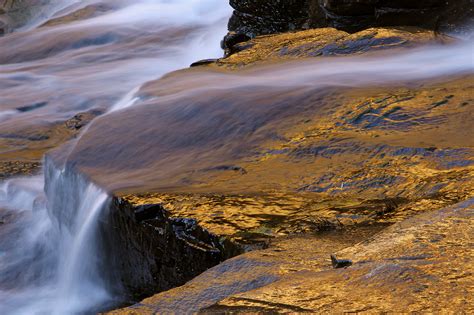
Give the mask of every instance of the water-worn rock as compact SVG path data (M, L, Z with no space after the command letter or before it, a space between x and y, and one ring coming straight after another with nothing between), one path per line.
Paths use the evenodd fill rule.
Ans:
M254 255L272 253L272 246L282 238L304 235L300 244L293 239L287 246L295 246L282 268L275 256L254 264L237 258L219 266L210 273L216 280L211 282L209 274L156 298L161 302L145 302L128 311L135 312L143 306L152 310L196 311L221 301L221 308L227 307L226 297L262 286L277 290L269 283L280 279L280 269L290 273L297 262L307 261L334 272L344 272L357 267L362 260L346 252L339 253L333 245L315 261L295 254L305 248L304 256L314 250L313 236L328 232L342 233L386 226L428 210L449 206L473 196L473 142L471 133L472 115L472 73L438 80L419 80L379 87L381 73L372 73L370 86L360 86L359 82L368 77L359 70L339 85L338 76L329 70L330 78L309 76L335 62L353 60L345 58L315 58L276 64L280 60L293 57L278 52L296 51L298 59L319 50L357 52L359 61L370 60L369 55L383 47L409 47L435 40L433 33L422 31L409 32L399 29L375 29L352 35L332 29L321 29L321 37L314 31L257 38L253 43L265 48L266 56L250 57L260 49L243 49L250 62L238 58L240 53L212 65L205 65L168 74L162 79L147 83L140 92L140 105L96 119L68 157L71 166L102 187L113 193L130 209L144 207L159 207L166 210L168 221L190 219L201 229L240 248L252 249L270 246L268 250ZM124 256L134 263L124 263L119 270L127 274L124 284L139 292L143 283L153 288L152 277L162 277L157 266L166 265L161 259L130 259L124 250L111 247L110 257ZM160 232L128 219L127 227L109 231L111 239L129 238L129 233L117 237L124 229L139 238L128 244L126 239L111 244L124 243L146 253L155 253L154 247L170 251L164 240L152 240ZM180 278L183 282L220 259L211 260L202 252L190 255L202 260L195 271ZM353 262L347 269L331 269L330 253ZM289 301L292 311L312 310L315 305ZM60 161L64 156L59 151L50 153L53 159ZM134 276L132 267L140 270L133 285L127 284ZM381 78L394 77L397 70L382 74ZM266 271L261 277L254 271L261 267ZM294 77L301 72L305 74L301 82ZM187 254L179 246L175 253ZM307 290L307 300L311 300L312 291ZM147 281L140 283L141 273ZM139 214L148 217L146 211Z
M446 44L454 42L453 38L436 34L432 31L414 27L372 28L352 34L332 28L321 28L289 33L261 36L255 38L248 41L233 44L230 55L217 61L215 65L229 68L242 67L263 62L269 63L278 61L311 57L354 55L358 55L370 52L399 48L403 49L435 44Z
M360 239L356 236L350 241L351 235L332 235L290 239L278 242L268 249L249 253L229 260L209 270L183 286L154 296L128 308L111 312L113 314L197 313L211 314L246 313L305 313L386 312L472 312L474 301L471 293L474 280L473 260L474 246L470 237L474 232L474 199L448 208L430 211L399 223L354 245ZM352 266L342 269L333 269L328 254L334 251L342 257L348 257L354 262Z
M80 132L83 127L89 123L96 117L103 112L99 110L91 110L91 111L79 113L63 121L43 122L36 124L30 123L29 127L22 125L17 125L4 122L0 128L0 146L2 150L0 157L0 179L5 179L13 176L30 175L39 171L42 158L47 151L60 145L74 138ZM16 109L19 112L33 111L46 102L40 102L23 106Z

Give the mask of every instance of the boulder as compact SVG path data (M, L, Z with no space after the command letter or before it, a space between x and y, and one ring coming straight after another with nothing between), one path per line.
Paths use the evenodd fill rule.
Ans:
M285 32L289 31L330 26L344 31L355 32L371 27L392 26L416 26L448 33L469 33L468 25L472 25L474 21L474 5L472 0L437 0L419 1L397 0L326 0L288 1L230 0L231 5L236 9L229 21L229 31L245 35L251 38L260 35ZM224 46L231 52L232 43L228 42L226 37Z
M301 29L308 18L307 5L307 0L301 0L276 1L254 0L231 0L230 4L235 10L229 22L229 30L245 34L250 37L254 37L257 35L288 31L290 30Z
M454 31L473 19L473 2L470 0L458 0L454 1L436 0L418 1L396 0L320 0L320 4L326 15L329 25L341 29L349 31L357 31L368 27L377 26L415 26L444 31Z

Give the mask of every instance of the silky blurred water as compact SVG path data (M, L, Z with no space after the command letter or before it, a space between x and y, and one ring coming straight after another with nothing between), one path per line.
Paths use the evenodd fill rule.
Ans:
M271 133L257 132L261 128L304 109L306 96L328 87L355 87L418 81L474 73L472 43L447 46L433 46L394 55L318 59L264 66L234 74L226 72L197 70L191 74L173 75L166 80L150 83L164 74L187 66L195 60L222 56L219 43L226 31L230 8L225 0L184 0L92 1L57 1L50 9L51 14L34 16L30 22L0 40L0 132L63 121L78 113L98 110L106 114L83 129L81 136L62 151L64 162L71 159L80 167L97 168L93 175L108 189L125 188L130 182L169 185L183 173L201 176L198 170L224 164L242 152L250 151L253 145L270 138ZM43 175L13 179L0 183L0 314L79 314L97 311L120 302L110 289L110 279L103 279L98 268L101 258L97 240L97 222L109 202L109 197L103 189L67 169L65 164L46 164ZM101 4L100 14L71 22L44 24L54 18L93 5ZM138 95L148 81L156 95L142 100Z
M132 105L140 85L173 70L185 67L197 59L222 56L219 41L225 33L230 10L226 2L219 0L143 0L139 1L53 1L46 9L42 6L42 14L31 14L31 20L13 32L0 39L0 130L45 124L66 119L78 113L98 109L103 112L118 110ZM96 235L98 219L106 207L110 197L103 190L60 167L46 165L45 175L12 179L0 183L0 314L83 314L105 309L122 301L110 289L98 268L101 259ZM108 9L99 15L72 22L40 26L54 18L90 6L99 4Z

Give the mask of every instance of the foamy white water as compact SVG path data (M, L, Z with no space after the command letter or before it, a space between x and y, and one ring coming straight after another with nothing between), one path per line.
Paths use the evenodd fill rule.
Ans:
M53 170L55 178L51 181L55 190L49 192L56 195L47 199L44 193L44 177L40 176L8 180L0 185L0 207L4 223L0 232L0 314L75 314L94 309L99 309L113 299L107 291L97 270L97 259L100 259L95 249L95 230L98 217L109 199L107 194L92 184L68 178L58 170ZM73 221L66 224L54 213L68 213ZM81 199L79 206L75 206L78 191ZM62 200L54 196L61 196Z

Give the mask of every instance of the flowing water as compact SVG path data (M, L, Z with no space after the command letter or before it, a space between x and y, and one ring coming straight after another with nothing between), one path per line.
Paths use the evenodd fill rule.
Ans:
M206 169L232 159L273 135L258 130L306 108L304 100L316 91L335 86L349 87L406 81L417 81L447 76L474 73L471 43L444 47L432 47L392 57L344 58L300 62L245 71L238 75L224 72L198 70L188 75L175 74L158 83L152 81L173 70L185 67L195 60L221 56L219 42L225 32L230 10L225 0L182 0L92 1L56 1L14 32L0 39L0 133L11 136L12 131L54 125L82 112L106 113L82 130L82 135L69 145L59 148L61 159L47 159L43 175L8 180L0 184L0 314L75 314L100 310L119 303L112 283L99 274L101 251L96 238L97 226L110 200L106 191L74 172L66 162L72 161L85 169L96 167L99 171L89 173L108 190L126 187L136 179L136 185L158 187L156 181L164 186L184 186L182 181L172 182L179 172L196 174L195 169ZM73 22L60 22L53 18L82 10L94 5L95 13ZM139 92L143 90L149 94L145 99Z
M78 113L96 110L102 113L126 108L136 101L135 94L143 83L176 69L185 67L197 59L222 56L219 43L225 32L230 9L222 0L146 0L142 1L52 1L50 6L37 9L43 14L32 14L29 21L14 32L0 39L0 129L4 132L32 127L39 127L61 121ZM0 185L0 314L74 314L103 309L118 302L98 272L100 257L96 236L97 223L110 198L104 191L82 178L74 176L64 167L58 169L45 164L45 175L8 180ZM51 23L52 18L80 10L91 5L99 5L103 12L72 23ZM49 20L50 26L40 26Z
M175 73L159 81L150 82L143 87L141 97L131 108L113 112L94 121L66 158L107 190L121 192L143 192L152 191L185 192L195 191L240 193L277 187L277 182L265 181L257 183L247 181L248 176L236 185L236 181L212 182L213 170L257 159L259 155L271 150L266 144L286 137L282 132L298 120L313 116L324 108L318 100L322 100L335 89L345 89L375 86L379 87L392 85L421 86L431 80L473 74L472 43L463 43L458 45L426 47L390 55L298 60L294 62L268 65L242 70L237 73L204 69ZM54 160L61 161L65 159L58 150L54 155Z

